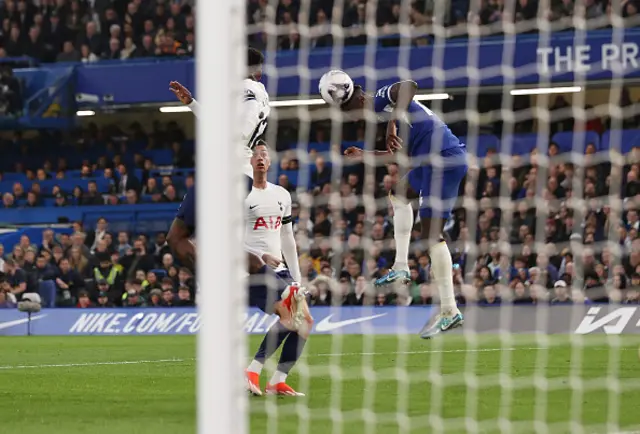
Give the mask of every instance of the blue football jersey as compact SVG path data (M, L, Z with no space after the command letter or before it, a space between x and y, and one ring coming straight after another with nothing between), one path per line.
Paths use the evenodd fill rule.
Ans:
M445 123L434 113L426 107L414 101L409 104L408 111L408 118L403 121L409 125L408 144L408 156L425 155L433 152L441 152L449 149L463 146L460 141L451 131ZM374 109L380 120L384 121L388 120L390 114L393 110L396 102L392 100L390 93L392 85L381 87L376 93L374 99Z

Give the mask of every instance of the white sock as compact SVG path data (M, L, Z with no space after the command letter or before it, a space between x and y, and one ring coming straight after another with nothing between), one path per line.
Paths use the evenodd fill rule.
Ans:
M270 382L271 385L277 385L275 384L286 382L286 381L288 374L284 373L280 371L276 370L273 375Z
M431 268L434 279L434 283L438 286L441 308L441 312L446 313L455 311L457 308L454 291L453 283L452 260L451 255L446 243L443 241L430 248L429 252L431 259Z
M393 220L394 228L394 236L396 251L395 262L393 266L393 270L400 270L409 271L408 262L410 240L411 236L411 232L413 225L413 212L411 204L406 204L393 196L390 197L394 212Z
M250 364L246 371L250 372L260 374L263 368L263 363L260 362L254 359Z

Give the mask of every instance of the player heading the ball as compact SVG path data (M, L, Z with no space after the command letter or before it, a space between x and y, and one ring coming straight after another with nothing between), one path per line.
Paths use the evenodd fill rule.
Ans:
M409 279L408 257L410 240L414 219L411 201L418 198L422 241L426 243L431 259L433 277L439 291L441 311L435 321L423 329L420 337L427 338L462 325L463 317L456 304L453 285L452 258L442 233L445 224L449 218L458 196L459 186L467 171L467 156L466 147L439 117L426 107L414 101L418 87L414 81L401 81L378 89L374 95L369 95L344 72L339 70L332 70L322 75L319 86L320 94L326 102L349 114L349 118L364 118L365 110L374 111L379 122L387 122L386 137L387 150L381 151L371 151L376 155L389 157L402 155L408 158L397 161L402 169L404 161L409 161L403 177L397 181L393 193L389 195L393 209L394 236L396 247L395 263L388 273L375 281L378 286L391 284L395 282L407 283ZM344 152L348 157L359 158L366 151L356 147L350 147Z

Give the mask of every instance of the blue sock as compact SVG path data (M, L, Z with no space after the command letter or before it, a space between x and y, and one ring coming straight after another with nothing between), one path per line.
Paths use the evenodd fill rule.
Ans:
M302 338L298 333L292 331L285 340L282 351L277 368L278 371L287 375L300 357L306 343L306 339Z
M258 350L255 355L254 360L264 364L266 360L272 356L286 338L292 332L279 322L272 326L264 337Z

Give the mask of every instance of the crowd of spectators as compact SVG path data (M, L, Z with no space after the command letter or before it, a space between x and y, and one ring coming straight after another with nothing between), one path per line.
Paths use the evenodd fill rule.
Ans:
M0 13L2 23L0 38L2 42L0 57L28 56L42 62L69 61L93 62L102 59L119 59L173 56L193 56L195 51L195 24L193 0L174 1L152 0L113 1L61 0L6 0L1 4Z
M121 59L172 56L193 56L195 51L195 9L193 0L5 0L0 8L2 23L0 30L0 57L28 56L43 62L66 61L94 62L103 59ZM367 0L348 0L343 3L332 0L312 0L307 3L296 0L247 0L247 19L249 26L249 44L264 50L269 42L265 24L276 24L280 26L277 33L277 50L299 49L302 35L308 34L310 48L332 46L335 36L331 25L337 21L344 27L344 44L349 45L362 45L367 43L366 25L373 20L380 30L382 46L399 44L397 24L406 22L418 31L413 40L416 45L430 44L432 32L428 27L435 22L449 27L456 26L462 30L451 35L465 35L469 23L487 26L486 32L495 33L490 25L528 20L534 24L536 16L556 23L576 15L591 19L605 18L604 25L608 24L607 18L612 12L612 0L549 0L549 7L536 0L520 0L516 2L506 2L502 0L453 0L444 2L445 6L437 6L434 0L382 0L375 3L375 10L369 10ZM623 0L613 11L625 18L637 15L640 6L636 0ZM535 31L536 25L524 26L521 31ZM299 29L302 25L309 26L308 31Z
M515 32L535 32L539 27L537 19L544 19L555 25L555 30L573 29L573 17L577 16L596 21L595 27L605 27L611 25L610 15L614 13L625 18L635 18L640 8L638 0L622 0L619 10L615 7L617 3L610 0L550 0L544 3L537 0L506 1L502 0L454 0L438 2L433 0L382 0L369 3L365 0L349 0L338 2L331 0L313 0L307 3L296 0L248 0L247 15L250 33L249 43L257 48L266 48L269 42L269 36L265 31L267 23L280 25L277 36L277 47L281 50L299 49L302 35L308 35L309 48L332 46L335 38L344 38L344 45L363 45L367 43L367 26L374 22L378 29L379 43L384 46L394 46L400 44L398 25L408 24L412 31L412 44L417 45L427 45L431 43L433 34L432 25L437 24L451 28L450 36L465 36L472 33L496 34L525 21L529 23L515 28ZM344 30L338 36L333 26L337 21ZM481 30L471 30L469 24L484 26ZM638 25L632 19L629 25ZM309 28L301 31L301 25Z
M0 244L0 308L14 308L24 292L38 292L42 281L53 281L56 288L55 303L57 307L156 307L195 306L195 285L191 272L177 264L167 244L165 232L158 233L151 239L144 234L133 237L127 232L110 233L107 218L100 218L94 228L84 228L80 222L73 223L73 233L56 233L51 229L43 230L41 244L35 245L26 234L21 237L20 242L9 251Z
M34 208L48 205L45 199L52 199L51 205L55 207L79 206L114 205L124 204L131 205L146 203L179 203L189 187L194 184L194 174L190 173L183 177L175 177L170 174L166 174L160 177L154 177L149 174L156 168L151 159L145 159L141 168L134 163L133 167L138 168L142 175L140 179L123 163L115 164L115 169L109 166L102 168L96 163L82 165L82 175L77 179L89 179L86 190L76 184L71 191L66 191L59 185L54 185L51 189L46 191L41 188L41 182L53 179L53 175L41 168L34 172L29 170L29 176L35 176L27 190L19 180L13 183L12 191L5 192L2 196L2 209L23 208ZM66 171L58 170L55 175L56 180L66 180ZM106 189L99 189L96 179L96 173L101 173L97 179L101 180L100 185L107 185ZM173 179L181 179L179 183Z
M640 302L640 201L640 146L623 156L614 151L599 151L593 143L586 144L584 160L570 153L560 153L558 144L550 142L544 154L535 149L528 155L501 160L495 149L490 149L486 157L474 162L462 186L460 201L447 230L454 260L454 276L458 301L491 305L503 303L533 304L542 303L562 304L604 302L636 304ZM327 156L312 150L308 156L313 163L308 187L301 181L295 189L287 174L301 166L295 151L285 151L280 154L278 183L293 193L294 226L301 254L301 266L312 293L312 304L382 305L395 304L400 305L437 303L437 289L431 284L429 255L420 243L420 230L414 230L410 263L411 282L408 288L374 288L371 282L388 270L394 261L393 220L387 197L401 171L394 162L372 169L361 164L332 165ZM585 127L556 116L552 129L562 131ZM588 122L588 130L603 133L607 120L593 119ZM380 149L384 148L383 135L377 135ZM315 131L318 137L328 137L327 132ZM619 125L625 125L633 119L623 119Z
M57 158L29 158L30 154L39 150L50 152L52 139L46 135L29 141L23 140L21 134L16 134L13 141L0 144L0 148L13 164L4 165L10 170L0 174L1 209L53 206L58 207L77 206L180 202L186 191L194 182L193 168L195 164L193 152L189 147L184 145L184 132L174 123L156 124L151 132L145 132L139 124L135 123L126 131L109 126L100 130L93 125L79 132L77 142L73 146L58 144ZM154 151L171 151L171 160L160 166L152 157ZM68 155L85 155L89 150L95 158L75 158L76 165L68 161ZM131 150L135 141L143 144L144 149ZM9 175L23 179L13 181L9 180ZM111 136L116 138L107 140Z
M600 302L639 303L640 285L640 147L623 156L587 143L584 157L559 152L559 147L551 141L545 154L535 149L528 155L501 160L494 149L473 163L461 188L460 202L447 229L454 262L456 292L459 302L493 305L503 303L533 304L544 303L562 304ZM387 271L394 261L393 218L387 197L401 171L394 162L372 168L356 162L330 160L337 155L310 150L301 161L300 147L282 151L274 156L274 181L290 191L293 198L292 216L304 279L311 292L313 305L341 304L400 305L437 303L437 290L431 282L429 256L421 244L418 230L414 231L410 262L411 282L408 287L375 288L371 281ZM115 305L158 304L156 296L172 278L172 292L179 293L180 283L186 279L165 247L164 234L143 234L133 238L127 233L108 233L102 219L97 228L83 228L79 222L74 225L74 234L55 237L47 230L42 245L32 246L27 238L7 252L1 251L7 277L16 269L27 286L43 278L60 279L67 273L66 257L80 278L71 281L89 297L80 303L81 290L67 294L57 280L59 305L89 305L108 301ZM116 161L100 158L103 169L87 164L81 169L87 177L95 169L118 173L111 191L97 198L91 193L77 194L75 205L89 205L107 202L130 190L160 195L162 201L177 202L176 196L169 197L171 178L163 178L161 188L156 190L151 179L122 180L127 173ZM330 132L317 123L313 123L314 141L325 142ZM116 268L119 277L101 290L94 286ZM563 131L578 125L554 116L553 129ZM289 179L287 173L305 171L306 161L311 162L308 178ZM591 131L603 133L607 120L591 119ZM6 292L16 291L16 278L11 277L3 284ZM362 139L363 129L353 124L352 139ZM177 158L173 165L187 167L194 163ZM33 172L36 180L47 176L44 168ZM378 146L384 147L384 130L377 137ZM140 295L133 301L127 299L132 290ZM16 195L29 196L16 185ZM143 168L151 162L138 158Z

